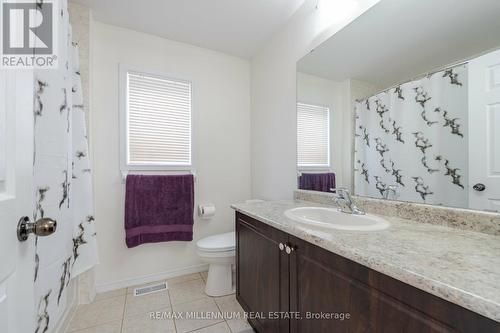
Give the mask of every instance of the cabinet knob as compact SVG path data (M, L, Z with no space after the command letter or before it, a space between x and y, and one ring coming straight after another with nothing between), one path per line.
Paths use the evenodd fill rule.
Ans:
M288 246L288 245L285 247L286 251L287 254L291 254L294 250L294 247L292 246Z
M283 243L279 243L279 247L280 251L283 251L285 249L285 245Z

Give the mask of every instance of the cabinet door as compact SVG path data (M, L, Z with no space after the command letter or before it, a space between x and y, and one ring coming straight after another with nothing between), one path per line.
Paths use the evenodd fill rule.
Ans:
M450 328L432 320L423 314L400 302L370 285L373 271L365 267L298 239L290 236L290 242L295 249L290 256L290 311L301 312L302 320L291 320L291 333L306 332L325 333L336 332L451 332Z
M312 245L290 236L290 245L294 250L290 255L290 312L300 312L302 319L290 321L290 333L309 332L349 332L349 320L333 319L326 318L321 316L326 314L337 313L341 316L349 312L350 307L351 281L334 270L328 261L330 253L318 251ZM362 329L355 332L367 332L367 329Z
M236 299L250 315L249 322L260 333L285 333L289 331L289 321L275 317L278 312L289 311L289 301L288 264L289 258L284 251L280 251L279 244L285 244L288 238L287 234L237 212L236 217L236 289Z
M302 320L291 320L290 329L291 333L304 332L415 332L499 332L499 325L491 320L411 286L301 240L290 235L289 243L295 248L290 257L290 311L302 312ZM337 319L325 318L305 319L307 312L317 314L340 314ZM349 317L342 320L342 314Z

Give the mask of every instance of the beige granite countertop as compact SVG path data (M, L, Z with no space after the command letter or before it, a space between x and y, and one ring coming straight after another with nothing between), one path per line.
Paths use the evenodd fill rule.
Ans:
M284 216L284 212L288 209L305 206L330 207L319 203L296 200L232 204L233 209L306 241L437 296L492 319L500 322L500 236L491 235L392 217L382 216L392 224L387 230L366 232L321 229L296 222Z

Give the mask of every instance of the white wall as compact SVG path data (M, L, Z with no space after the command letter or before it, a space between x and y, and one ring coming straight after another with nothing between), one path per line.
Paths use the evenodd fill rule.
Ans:
M200 238L234 229L234 214L229 204L250 198L251 193L250 176L250 70L248 61L212 51L96 22L91 27L92 49L91 137L93 156L96 224L101 265L96 266L96 282L98 290L112 289L117 287L154 279L188 269L200 269L200 262L195 252L196 242ZM193 84L194 157L197 174L195 198L197 202L213 202L218 209L216 217L210 221L195 220L193 242L173 242L142 245L132 249L126 249L123 221L125 187L122 183L119 166L119 125L118 71L119 63L191 79Z
M324 0L320 1L318 9L314 8L317 1L311 0L307 1L297 12L283 29L273 36L266 45L252 60L252 192L253 196L268 199L276 199L291 198L296 185L296 62L314 47L318 45L350 22L380 0L350 0L340 1Z

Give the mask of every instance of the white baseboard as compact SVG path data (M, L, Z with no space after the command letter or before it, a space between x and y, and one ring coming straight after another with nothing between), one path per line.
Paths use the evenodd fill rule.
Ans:
M206 271L208 270L208 264L200 264L163 272L126 279L121 280L103 284L96 284L96 292L99 293L115 290L136 285L154 282L159 280L171 278L184 275Z

